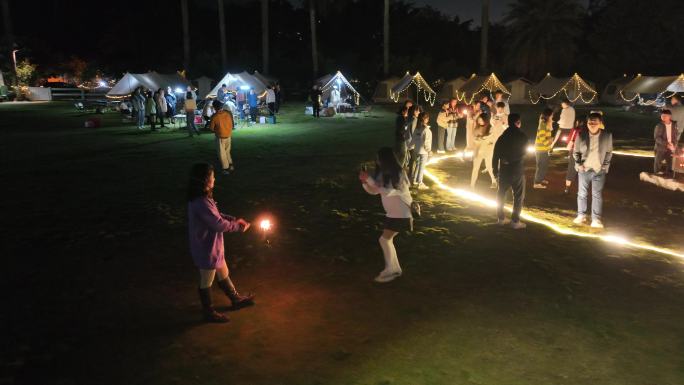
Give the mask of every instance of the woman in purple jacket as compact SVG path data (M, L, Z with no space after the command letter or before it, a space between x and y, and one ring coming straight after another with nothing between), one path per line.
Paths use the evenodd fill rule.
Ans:
M254 295L250 294L243 296L238 293L229 276L229 271L225 260L223 232L246 232L251 224L241 218L239 219L220 213L213 198L214 176L214 171L211 165L203 163L194 165L191 170L187 196L188 206L189 239L190 249L195 265L199 268L200 274L199 293L203 309L205 320L209 322L228 322L228 317L216 311L212 306L211 287L216 273L218 273L218 285L231 301L232 306L236 309L253 304Z

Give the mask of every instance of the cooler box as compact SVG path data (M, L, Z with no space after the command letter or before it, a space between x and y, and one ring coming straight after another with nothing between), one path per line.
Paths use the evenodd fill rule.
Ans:
M267 122L270 124L275 124L276 122L276 116L274 115L272 116L268 116L267 118Z
M266 124L266 117L264 116L260 116L259 119L259 124Z

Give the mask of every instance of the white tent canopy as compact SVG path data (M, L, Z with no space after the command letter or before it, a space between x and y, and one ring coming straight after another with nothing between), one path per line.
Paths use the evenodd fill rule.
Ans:
M590 84L575 73L572 77L566 78L558 78L554 77L549 74L538 83L531 88L529 92L529 99L533 104L537 104L541 99L548 100L560 97L567 98L570 102L575 103L591 104L596 101L597 93Z
M666 98L676 93L684 92L684 74L677 76L643 76L640 74L627 84L624 87L620 93L624 100L630 102L638 98L643 103L643 94L656 94L655 100L664 94ZM645 103L655 102L654 100Z
M406 75L395 84L390 90L390 98L397 103L405 92L406 98L410 98L409 91L413 85L416 89L415 93L417 98L419 97L421 92L422 92L426 102L430 103L430 105L434 105L436 98L436 93L418 71L415 75L412 75L407 71ZM418 99L415 103L419 103Z
M253 76L262 82L266 86L274 84L278 81L275 79L269 76L262 74L258 71L254 70Z
M141 74L126 73L114 86L107 94L107 97L114 98L120 98L128 96L137 88L141 86L148 90L154 91L160 88L165 88L170 87L174 90L181 88L184 92L190 83L185 79L176 73L172 74L161 74L154 72L150 72Z
M457 77L459 78L452 79L445 82L439 92L438 97L440 99L449 99L458 97L458 91L467 80L463 77Z
M391 89L400 79L396 77L392 77L381 81L377 85L374 93L372 99L376 103L392 103L392 98L391 100L390 95Z
M329 74L317 79L316 84L320 87L322 94L322 99L324 100L329 98L334 87L338 88L342 96L342 100L344 100L345 92L351 93L354 99L354 103L358 106L360 95L341 72L338 71L334 74Z
M527 97L529 90L532 85L530 81L524 78L518 78L511 81L506 84L510 90L511 94L508 100L509 104L526 104L530 102Z
M226 84L229 90L236 91L239 89L254 89L257 94L261 94L266 89L266 85L259 79L245 71L235 74L227 73L206 96L206 98L215 98L219 89L221 88L223 84Z
M492 95L491 94L498 90L502 91L505 95L510 95L511 93L504 84L502 84L498 77L493 73L487 76L477 76L474 74L462 85L458 92L457 99L460 101L465 101L466 104L472 104L473 100L479 95L483 93Z

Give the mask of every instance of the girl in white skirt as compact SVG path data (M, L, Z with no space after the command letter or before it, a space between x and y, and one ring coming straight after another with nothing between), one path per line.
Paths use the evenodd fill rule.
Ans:
M409 179L397 160L392 149L388 147L382 147L377 154L376 169L371 177L366 171L361 171L359 175L363 188L371 195L381 195L381 200L386 213L383 232L379 239L380 244L385 260L385 267L374 280L381 283L392 281L403 274L399 262L393 240L398 233L412 230L412 219L411 208L412 200L409 189Z

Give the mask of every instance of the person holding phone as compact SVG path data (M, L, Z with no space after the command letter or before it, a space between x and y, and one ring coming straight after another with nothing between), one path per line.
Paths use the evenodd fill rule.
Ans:
M199 294L203 310L204 319L208 322L229 322L228 317L216 311L212 305L211 288L214 278L218 273L218 285L230 300L235 310L253 304L254 294L240 295L231 281L225 257L223 232L245 232L250 228L250 223L241 218L238 219L220 212L213 198L213 191L215 179L213 166L204 162L194 165L191 169L187 192L188 212L189 242L191 254L194 262L200 273Z
M411 208L413 202L409 189L409 179L397 160L392 147L383 147L378 151L375 171L371 177L365 169L360 170L359 178L362 183L362 187L371 195L380 195L383 207L386 213L383 232L378 240L384 255L385 267L374 280L380 283L389 282L402 275L402 270L399 263L393 240L398 233L412 230L413 218Z

